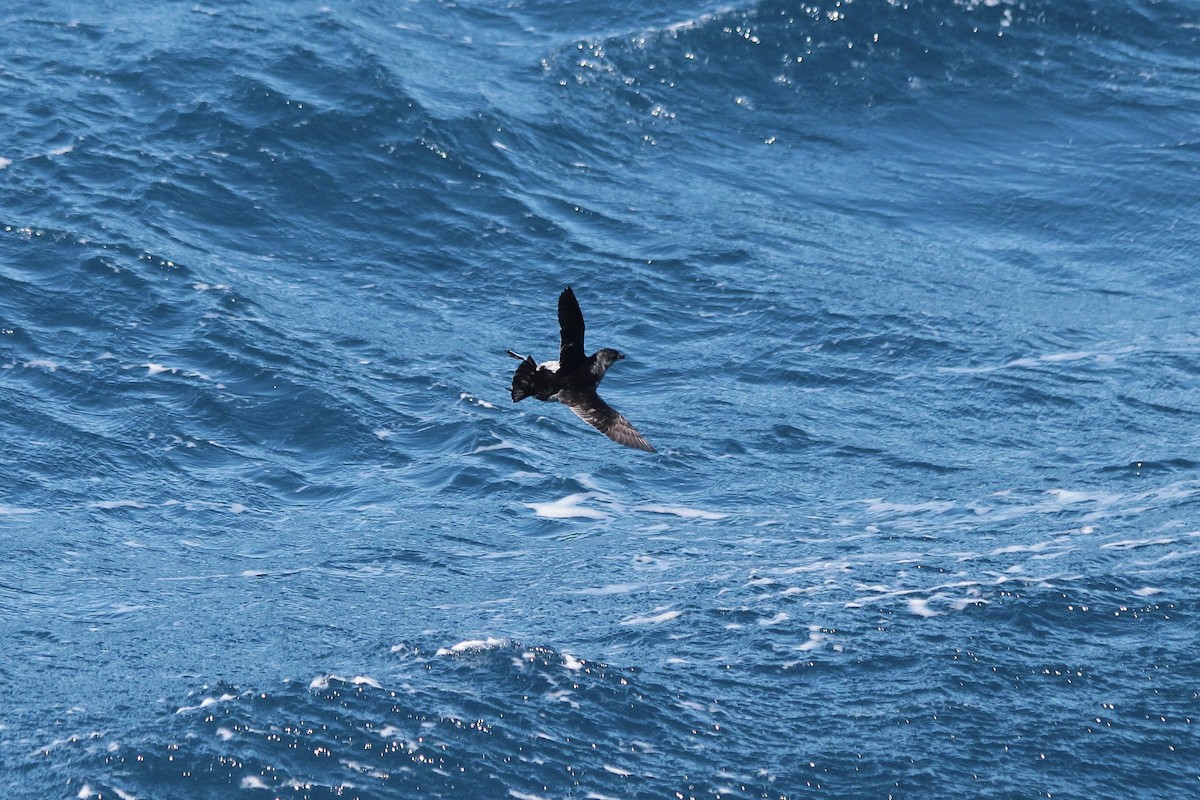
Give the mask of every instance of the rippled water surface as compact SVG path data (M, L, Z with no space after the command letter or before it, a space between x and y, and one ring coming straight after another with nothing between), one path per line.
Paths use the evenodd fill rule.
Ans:
M1194 2L683 2L48 3L0 10L0 443L0 787L7 796L93 798L359 797L668 798L1190 797L1200 795L1200 393L1200 15ZM589 346L625 352L600 388L660 452L621 449L556 404L509 401L510 348L545 360L557 355L556 296L571 284L587 317Z

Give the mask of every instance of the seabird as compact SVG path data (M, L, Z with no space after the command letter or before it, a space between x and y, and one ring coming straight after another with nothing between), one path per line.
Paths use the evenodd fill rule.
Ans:
M583 420L619 444L650 452L657 452L628 420L599 397L596 390L599 383L612 364L626 357L616 349L604 348L589 357L584 352L584 319L571 287L566 287L558 299L558 315L561 332L559 360L537 364L532 357L519 355L508 349L507 354L521 362L513 377L511 392L513 403L532 396L541 401L558 400Z

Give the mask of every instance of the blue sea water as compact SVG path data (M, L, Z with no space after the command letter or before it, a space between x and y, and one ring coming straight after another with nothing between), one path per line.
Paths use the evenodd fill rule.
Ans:
M0 793L29 798L1015 798L1200 797L1200 5L1182 0L615 2L50 2L0 9ZM623 350L601 391L660 451L652 455L615 446L557 404L510 403L511 349L546 360L557 355L555 299L571 284L587 317L589 346Z

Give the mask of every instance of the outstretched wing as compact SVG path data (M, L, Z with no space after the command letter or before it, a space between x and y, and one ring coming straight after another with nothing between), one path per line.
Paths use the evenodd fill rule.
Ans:
M592 390L579 392L560 392L559 399L583 420L603 433L609 438L621 445L650 452L656 452L655 448L618 412L601 399L596 392Z
M583 316L577 301L571 288L567 287L560 295L558 303L558 315L561 332L561 339L559 365L563 374L567 374L586 360L584 349L584 338L585 328Z

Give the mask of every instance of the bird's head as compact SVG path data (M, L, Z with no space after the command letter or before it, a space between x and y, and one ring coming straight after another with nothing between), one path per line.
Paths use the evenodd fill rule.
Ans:
M611 348L604 348L595 353L595 367L597 372L602 375L614 363L626 357L620 352Z

